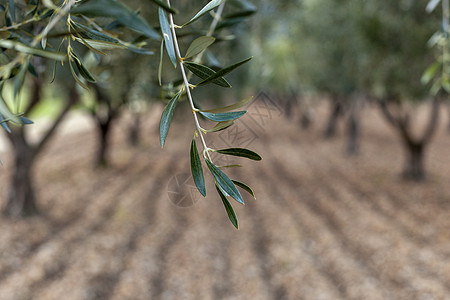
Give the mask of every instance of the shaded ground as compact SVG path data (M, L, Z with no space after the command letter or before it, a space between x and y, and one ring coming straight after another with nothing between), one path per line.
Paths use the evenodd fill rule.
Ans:
M192 134L181 121L172 127L166 149L160 150L157 135L158 114L148 117L141 147L134 149L126 145L122 126L116 128L112 156L113 168L95 171L91 168L94 152L95 136L88 132L57 137L41 159L36 169L40 206L47 216L25 221L0 220L0 299L23 300L34 299L329 299L450 299L450 138L443 129L434 142L428 157L430 175L428 184L410 184L398 179L403 157L399 143L373 110L364 112L364 138L361 157L345 158L342 138L324 142L319 132L319 124L309 131L301 131L297 122L284 121L278 110L255 105L234 133L213 138L216 145L231 143L256 149L265 159L260 163L242 161L246 167L230 171L233 177L250 183L258 195L257 202L244 194L247 204L244 208L235 204L242 228L237 232L228 221L223 208L209 181L207 199L200 199L190 191L190 182L184 182L184 174L189 173L189 145ZM1 175L1 193L5 195L7 170Z

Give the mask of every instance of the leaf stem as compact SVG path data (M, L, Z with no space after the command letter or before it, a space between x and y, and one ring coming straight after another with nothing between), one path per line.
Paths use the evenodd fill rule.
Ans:
M207 155L210 161L212 161L208 150L209 149L206 143L199 121L197 113L198 109L195 107L190 89L190 85L184 66L182 62L182 56L180 51L173 18L173 14L169 12L169 21L172 34L176 54L182 75L186 93L191 107L194 118L196 128L199 135L201 139L204 150L206 150ZM170 0L166 0L166 1L170 8Z

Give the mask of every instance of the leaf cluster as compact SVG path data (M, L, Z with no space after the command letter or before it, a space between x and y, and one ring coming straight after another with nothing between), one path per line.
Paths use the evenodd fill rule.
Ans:
M220 149L212 149L208 147L204 136L208 133L218 132L232 126L235 120L245 115L246 111L235 111L246 105L251 97L225 107L208 110L202 110L196 106L190 90L207 85L214 85L224 88L232 87L224 77L239 67L250 61L251 57L231 64L226 67L215 69L200 62L203 54L216 40L211 31L207 34L196 38L192 41L183 56L180 49L176 29L184 28L199 20L203 16L217 8L217 12L222 12L225 1L221 0L211 0L203 7L189 20L180 26L174 25L173 14L167 11L170 7L160 6L159 11L160 26L163 39L161 50L165 49L173 66L179 68L183 79L176 93L168 103L165 108L160 121L160 141L162 148L165 144L173 114L180 98L186 96L190 103L196 127L190 149L191 171L196 186L201 195L206 196L206 187L202 160L214 179L216 190L223 203L229 218L233 225L238 228L238 220L235 212L228 198L229 197L244 205L244 201L237 187L244 189L253 196L255 195L248 185L231 179L222 171L220 166L214 165L210 153L214 152L224 155L243 157L256 161L261 160L260 156L251 150L238 148ZM246 1L233 1L240 4L243 11L239 14L231 15L228 19L241 18L249 14L249 8ZM205 129L200 126L199 116L217 124L211 129ZM202 156L199 155L196 139L200 139L203 147ZM194 84L189 81L193 75L200 80ZM161 58L165 52L161 51Z

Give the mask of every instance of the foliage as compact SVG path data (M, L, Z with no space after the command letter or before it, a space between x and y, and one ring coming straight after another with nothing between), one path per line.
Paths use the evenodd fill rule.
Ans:
M0 4L0 104L0 124L8 131L10 123L25 125L33 123L20 110L19 96L28 75L39 76L35 69L49 67L35 57L40 57L54 62L53 79L58 78L57 64L69 69L73 78L79 86L87 90L89 86L98 82L97 74L101 74L107 60L101 58L113 51L125 51L149 55L154 53L149 45L156 42L161 42L161 50L165 49L174 68L180 71L183 79L181 84L174 81L162 88L170 90L172 100L168 104L161 117L160 136L161 146L164 146L173 113L179 100L187 97L191 106L196 127L190 153L194 180L202 195L206 196L202 165L195 140L199 138L203 147L202 157L215 180L219 195L233 224L238 227L237 219L232 207L226 199L229 195L239 202L244 203L236 185L253 194L253 191L245 184L232 180L213 163L210 154L213 150L226 155L241 156L256 160L261 158L255 153L246 149L228 149L216 150L208 147L204 136L209 133L225 129L232 125L233 121L246 113L241 111L233 111L245 105L248 101L244 100L236 104L223 108L218 111L202 111L194 105L191 90L207 84L214 84L223 87L232 87L224 77L238 67L248 62L251 58L242 60L220 69L202 63L202 58L212 44L221 37L212 37L216 29L223 30L243 21L248 16L255 12L255 7L246 0L211 0L181 26L174 24L173 15L184 10L172 8L169 1L151 1L153 9L157 8L159 24L150 24L147 20L146 15L134 10L118 0L78 0L42 1L34 0L26 1L18 0ZM177 30L190 27L209 14L214 16L207 32L192 41L184 56L181 53ZM12 99L4 100L1 91L5 84L13 86L14 90ZM200 115L218 123L211 129L204 129L199 122ZM162 82L162 75L163 51L161 51L159 81ZM231 8L227 15L223 15L225 3L229 3ZM197 84L191 84L190 79L194 75L201 79ZM183 37L191 37L195 31L190 32L184 31ZM116 56L112 55L109 60L114 60ZM159 26L161 32L154 28Z
M196 107L191 91L207 84L214 84L221 87L228 88L232 86L223 77L247 62L252 58L245 59L218 70L213 69L200 63L202 55L216 40L212 36L225 6L225 1L219 0L211 0L189 20L181 26L175 25L172 12L167 14L165 7L159 7L159 17L164 45L171 62L175 68L179 67L182 78L182 84L175 88L176 92L165 108L161 118L160 127L160 141L163 148L168 133L171 120L178 101L181 97L187 97L192 110L196 128L190 151L192 176L199 192L206 197L206 191L202 165L195 140L199 138L203 147L202 157L214 179L217 191L222 200L228 215L234 226L238 229L238 222L233 207L227 199L228 195L238 202L244 204L242 197L236 186L243 186L236 184L217 166L213 163L210 152L216 152L225 155L231 155L245 157L256 160L262 159L255 153L246 149L226 149L218 150L209 148L205 138L206 134L221 130L232 125L233 121L243 116L246 111L233 111L245 105L248 101L241 101L234 105L210 111L202 110ZM207 13L217 7L217 12L210 28L206 35L195 38L187 49L186 54L182 56L179 44L179 38L176 30L189 26ZM207 130L200 125L199 115L218 123L212 130ZM187 70L191 71L193 75L199 77L200 82L192 84L188 75ZM169 0L166 6L171 7Z

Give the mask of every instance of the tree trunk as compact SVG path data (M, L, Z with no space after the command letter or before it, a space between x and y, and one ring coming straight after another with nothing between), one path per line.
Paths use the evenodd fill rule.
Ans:
M301 128L305 130L309 128L311 125L313 121L313 114L311 110L312 109L304 109L302 111L300 120Z
M359 152L359 138L360 134L359 119L356 112L352 112L349 119L348 124L348 136L347 153L348 155L353 156L357 155Z
M336 136L337 122L343 111L343 107L342 103L338 97L334 96L332 100L332 108L324 134L325 138L329 138Z
M141 115L139 114L135 114L134 117L132 125L131 124L128 137L128 141L131 146L136 147L139 143L139 137L141 122Z
M105 121L101 121L97 120L97 125L99 136L99 141L96 158L96 162L95 163L96 167L107 167L108 165L108 156L107 158L108 153L109 135L111 126L111 122L112 123L110 118L109 118Z
M347 154L351 156L355 156L359 153L360 131L360 104L358 99L354 99L351 106L350 116L349 117L347 127L348 138L347 147Z
M386 118L398 131L403 142L406 153L406 161L402 176L406 179L416 181L423 181L426 177L426 175L424 163L425 149L429 144L436 131L438 123L439 115L440 99L436 97L433 101L427 125L423 134L420 138L414 138L409 125L409 116L401 113L394 114L390 111L386 102L384 101L379 102L383 114ZM399 107L401 111L401 106L399 106Z
M403 177L409 180L418 181L422 181L425 179L424 158L424 143L414 143L410 142L406 143L407 157L403 173Z
M8 201L3 214L10 217L23 217L37 215L38 211L35 201L35 196L33 184L33 178L31 174L35 156L35 152L33 148L26 143L24 136L23 128L21 128L11 133L11 139L14 145L15 165L11 178L10 185L10 189L8 197Z

